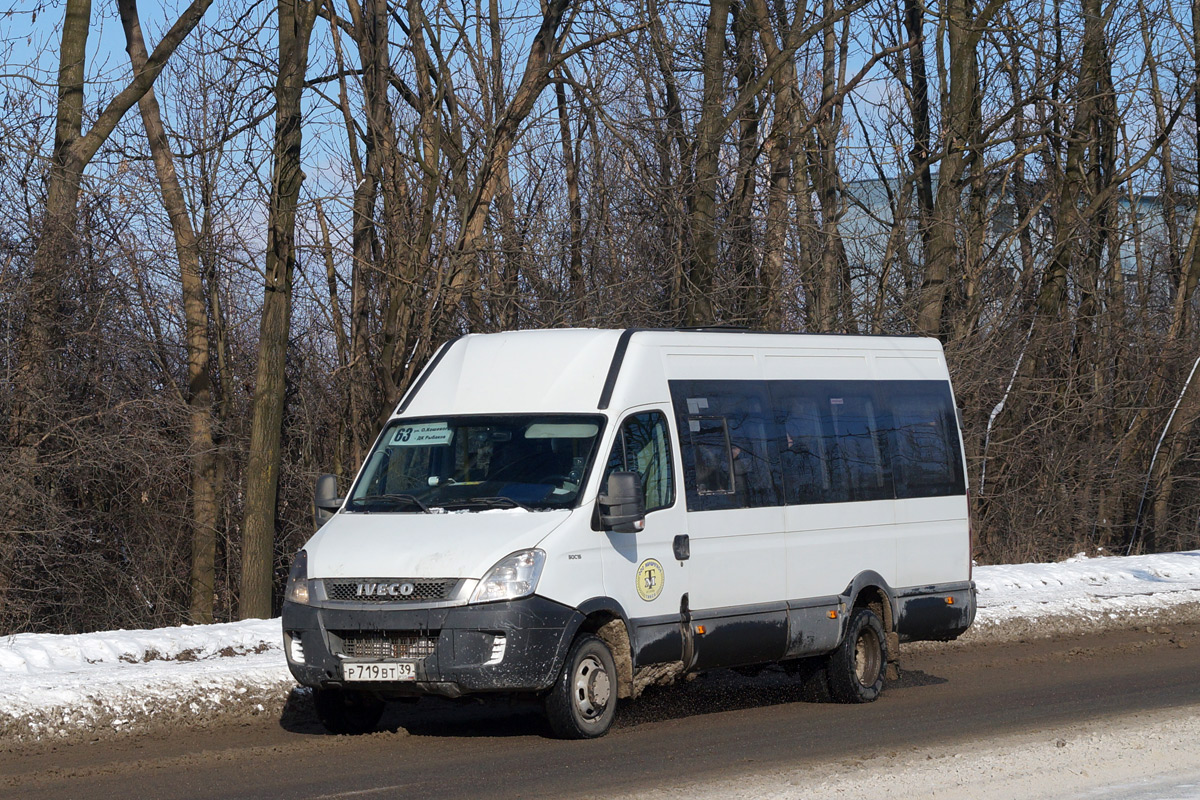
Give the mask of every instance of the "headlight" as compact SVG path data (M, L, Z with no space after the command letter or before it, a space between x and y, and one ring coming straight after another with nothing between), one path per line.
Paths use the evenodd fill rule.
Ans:
M472 604L517 599L532 594L536 589L545 559L545 552L538 549L530 549L511 554L502 559L489 570L476 588L470 600Z
M295 557L290 571L284 598L288 602L300 604L309 604L309 593L307 575L307 558L306 551L302 550Z

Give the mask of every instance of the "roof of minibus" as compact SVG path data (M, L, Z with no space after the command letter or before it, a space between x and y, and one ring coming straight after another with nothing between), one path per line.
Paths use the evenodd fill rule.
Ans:
M407 417L431 415L501 413L594 413L600 408L626 408L641 404L668 401L667 378L755 379L793 377L789 363L803 364L803 378L893 377L877 373L876 363L894 364L889 371L901 370L895 377L947 377L940 342L930 337L863 336L827 334L789 334L716 329L553 329L465 335L444 345L409 391L396 412Z

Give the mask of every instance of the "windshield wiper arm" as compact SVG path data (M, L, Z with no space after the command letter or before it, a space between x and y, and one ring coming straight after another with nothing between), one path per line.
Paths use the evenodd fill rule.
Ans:
M529 506L509 497L501 496L482 496L450 501L440 504L445 508L455 508L475 506L506 508L520 508L526 510L532 510Z
M432 513L427 505L415 496L410 494L398 493L393 494L387 494L373 495L353 500L352 502L356 508L365 505L377 502L406 502L417 507L424 513Z

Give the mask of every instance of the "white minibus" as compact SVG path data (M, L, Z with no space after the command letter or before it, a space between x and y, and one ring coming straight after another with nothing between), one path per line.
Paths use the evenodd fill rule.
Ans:
M318 479L316 512L319 529L296 556L287 585L282 622L288 664L298 683L312 687L318 716L331 732L358 732L374 728L388 699L497 693L540 697L554 735L575 739L600 736L610 728L618 701L635 697L647 686L706 670L780 663L814 674L835 701L857 703L875 700L902 641L955 639L976 615L965 464L954 398L941 345L933 338L765 333L721 329L649 330L564 329L461 336L442 346L397 406L344 498L331 475Z

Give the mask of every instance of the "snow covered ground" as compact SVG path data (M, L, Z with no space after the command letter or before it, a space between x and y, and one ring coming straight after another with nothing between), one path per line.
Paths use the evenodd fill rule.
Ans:
M71 635L20 634L0 638L0 741L12 744L34 740L101 736L163 723L202 721L222 717L280 713L293 684L282 653L278 619L212 625ZM1200 550L1180 553L1129 557L1076 557L1060 563L976 567L974 574L979 590L979 615L966 640L1015 638L1130 624L1139 620L1200 619Z

